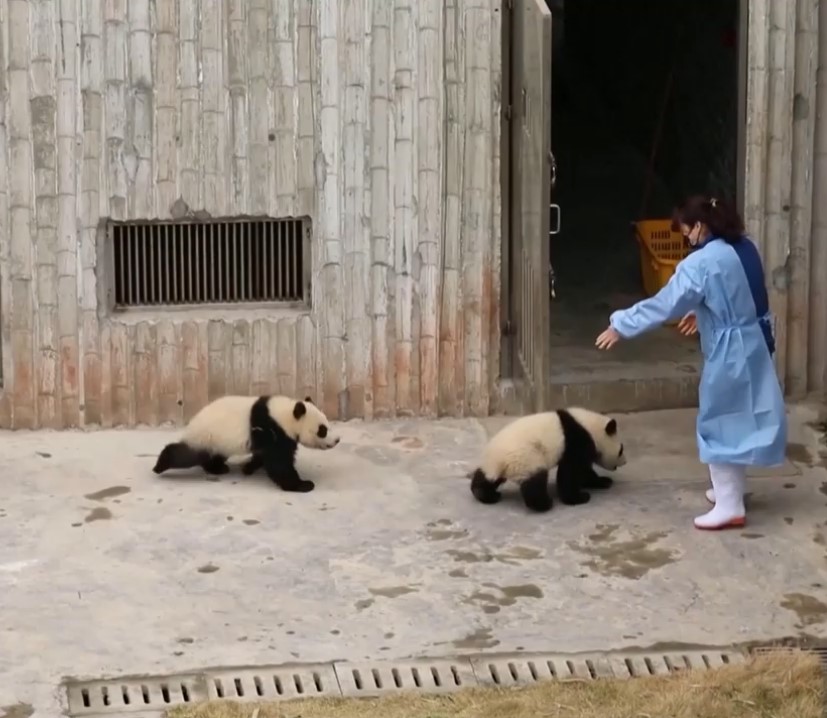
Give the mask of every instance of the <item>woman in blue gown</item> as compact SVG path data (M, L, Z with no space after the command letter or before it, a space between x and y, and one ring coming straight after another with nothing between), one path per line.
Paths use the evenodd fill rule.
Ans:
M756 245L745 236L743 222L733 207L712 197L697 196L690 198L675 211L674 223L695 251L681 261L667 284L654 296L610 315L610 325L596 340L597 348L609 349L621 339L630 339L682 316L680 327L684 333L693 333L696 326L700 336L703 360L696 431L701 463L708 464L712 488L706 495L714 508L693 521L698 529L721 529L745 525L744 493L747 466L779 466L785 459L787 432L785 405L772 357L775 348L762 264Z

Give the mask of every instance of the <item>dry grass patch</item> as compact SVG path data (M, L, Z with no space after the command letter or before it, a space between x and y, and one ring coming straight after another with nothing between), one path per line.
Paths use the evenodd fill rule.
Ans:
M804 718L820 718L824 715L825 683L819 659L811 654L789 653L755 657L745 663L708 671L689 671L661 677L649 677L624 680L609 679L592 681L549 681L523 688L475 688L448 695L402 694L384 698L312 699L285 702L243 703L221 700L176 708L168 712L169 718L400 718Z

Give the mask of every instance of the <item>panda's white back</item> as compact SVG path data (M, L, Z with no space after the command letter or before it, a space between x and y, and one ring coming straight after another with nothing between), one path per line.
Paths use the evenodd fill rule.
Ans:
M540 468L550 468L557 465L565 447L564 435L559 417L556 412L543 412L520 417L507 425L490 439L483 453L482 471L491 479L502 477L514 481L520 481L528 477Z
M250 423L251 410L258 397L228 395L215 400L201 409L190 421L184 431L183 440L192 447L198 449L208 449L229 458L249 453Z

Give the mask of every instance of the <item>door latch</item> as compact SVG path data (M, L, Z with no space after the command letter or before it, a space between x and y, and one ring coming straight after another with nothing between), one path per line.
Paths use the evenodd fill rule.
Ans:
M554 215L556 222L553 224L550 223L549 235L552 236L559 234L561 230L561 209L559 205L555 203L550 203L549 208L555 213Z

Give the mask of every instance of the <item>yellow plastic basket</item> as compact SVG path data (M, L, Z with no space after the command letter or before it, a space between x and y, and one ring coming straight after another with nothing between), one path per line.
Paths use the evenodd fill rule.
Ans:
M672 231L672 220L651 219L634 222L637 241L639 245L642 277L645 294L651 297L667 284L678 263L688 255L689 251L680 232Z

